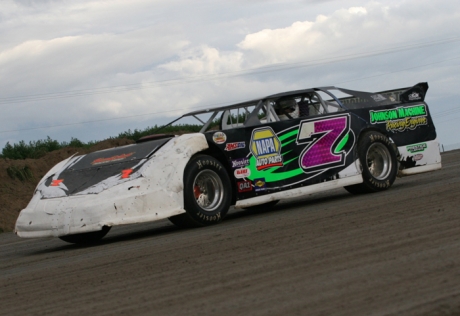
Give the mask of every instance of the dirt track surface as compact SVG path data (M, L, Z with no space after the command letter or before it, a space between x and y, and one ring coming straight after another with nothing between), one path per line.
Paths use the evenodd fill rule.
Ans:
M10 233L0 234L0 314L7 315L296 315L460 315L460 150L443 154L443 169L436 172L398 179L390 191L354 197L342 189L314 195L281 204L269 211L260 212L232 211L222 224L194 230L178 230L167 221L113 228L100 244L90 247L80 247L64 243L58 239L21 239Z

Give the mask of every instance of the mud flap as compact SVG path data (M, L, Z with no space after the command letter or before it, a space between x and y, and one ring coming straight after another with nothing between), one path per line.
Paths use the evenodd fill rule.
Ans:
M435 140L407 145L398 147L400 155L399 159L400 165L400 169L398 172L399 177L411 175L441 169L441 158L438 140L436 138Z

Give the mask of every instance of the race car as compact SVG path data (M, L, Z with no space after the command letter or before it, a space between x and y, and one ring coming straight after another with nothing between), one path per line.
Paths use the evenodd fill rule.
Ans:
M285 92L237 104L191 112L165 126L174 125L181 121L197 120L201 128L200 132L178 135L158 134L141 138L136 144L70 157L54 166L40 181L28 206L20 212L14 229L19 237L58 237L70 243L88 243L100 240L112 226L168 219L178 227L197 227L220 223L232 205L237 208L269 208L281 200L341 187L354 194L377 192L390 188L396 177L441 169L441 157L434 124L425 100L428 83L419 83L412 87L371 93L332 87L324 87Z

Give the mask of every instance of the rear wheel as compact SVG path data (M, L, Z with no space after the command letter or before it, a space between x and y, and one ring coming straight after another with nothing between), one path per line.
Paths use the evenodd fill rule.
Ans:
M204 155L200 155L192 158L187 165L184 172L184 205L186 212L169 218L172 223L180 227L185 228L205 226L219 223L227 213L231 202L231 183L225 167L216 159L210 156Z
M102 230L98 231L70 235L62 236L58 237L62 240L69 243L80 244L90 244L95 243L99 241L110 231L111 227L109 226L104 226L103 225Z
M382 134L374 131L370 131L363 135L358 145L358 155L362 168L363 183L345 187L345 189L351 193L355 194L376 192L388 189L394 183L397 173L397 161L395 148L388 138Z

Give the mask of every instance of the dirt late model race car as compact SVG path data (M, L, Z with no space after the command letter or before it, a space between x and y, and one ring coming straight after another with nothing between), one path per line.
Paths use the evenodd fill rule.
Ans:
M420 83L412 87L372 93L356 91L333 87L316 88L286 92L247 102L189 113L168 124L176 124L181 120L198 120L201 130L196 133L177 135L158 134L142 138L135 144L71 157L54 166L40 181L30 202L17 219L15 230L20 237L48 237L55 236L72 243L84 243L98 241L115 225L154 221L167 218L176 225L182 227L204 226L221 222L231 205L240 208L270 207L281 200L341 187L355 194L387 190L398 176L417 174L441 168L441 159L435 128L427 105L424 101L428 87L428 83Z

